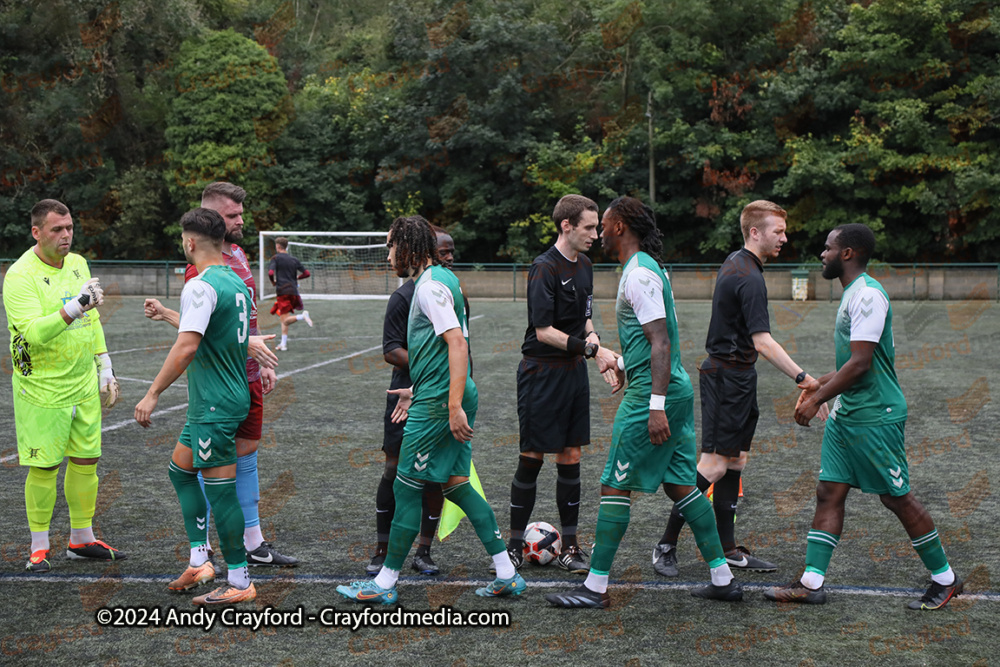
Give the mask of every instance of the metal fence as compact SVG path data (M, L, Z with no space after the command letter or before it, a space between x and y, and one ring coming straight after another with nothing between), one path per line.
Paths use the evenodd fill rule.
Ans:
M892 300L1000 300L1000 264L938 264L878 265L869 267L869 274L881 282ZM110 294L178 297L183 286L185 266L184 262L119 261L95 260L90 262L92 274L100 278ZM467 297L521 300L525 299L529 264L465 264L454 266ZM793 297L793 278L800 280L800 295L810 300L839 300L843 290L838 282L822 279L820 265L776 264L765 266L764 274L770 299L790 301ZM718 264L665 264L677 300L711 300L714 289ZM599 264L594 266L594 294L597 299L615 299L621 268L618 264ZM0 259L0 276L5 274L14 259ZM382 266L370 271L383 273Z

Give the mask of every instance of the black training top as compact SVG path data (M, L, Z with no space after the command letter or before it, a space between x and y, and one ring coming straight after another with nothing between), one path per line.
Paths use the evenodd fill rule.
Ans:
M384 355L396 349L407 349L408 318L415 287L414 280L408 280L391 295L388 302L384 321L382 346ZM392 376L389 389L395 389L412 386L408 370L393 366ZM389 395L394 399L393 403L398 400L395 396Z
M268 274L275 286L277 295L298 295L298 278L302 273L304 278L309 276L308 272L297 258L287 253L276 253L269 262L268 269Z
M569 358L576 356L567 351L539 342L535 331L537 327L551 326L571 336L584 339L586 320L592 316L593 274L592 263L586 255L579 254L576 263L566 259L554 245L536 258L529 269L527 291L528 323L521 351L525 356Z
M751 334L770 331L767 303L767 292L763 274L763 266L759 258L749 250L744 248L729 255L718 271L713 298L711 319L705 347L709 357L706 363L719 362L725 366L748 369L754 365L758 356Z

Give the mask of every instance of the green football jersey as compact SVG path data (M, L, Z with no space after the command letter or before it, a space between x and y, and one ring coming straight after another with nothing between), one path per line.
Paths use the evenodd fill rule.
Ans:
M838 310L835 329L836 365L838 371L851 357L850 341L865 341L877 343L873 353L871 368L835 400L831 416L839 421L852 424L885 424L903 421L907 419L907 406L894 369L894 343L892 325L893 313L887 294L879 282L863 273L846 287Z
M459 327L468 342L468 329L464 311L464 300L458 279L450 270L441 266L433 266L424 270L416 281L408 319L407 342L410 376L413 382L414 398L410 411L433 418L447 418L450 381L447 344L441 336L447 329ZM467 378L463 402L464 407L477 405L477 390L467 369Z
M619 286L616 307L617 322L628 385L625 391L623 402L648 404L652 391L651 358L651 345L641 325L665 317L670 346L671 375L666 395L666 402L687 400L693 397L693 387L689 376L681 362L678 329L672 289L668 278L659 264L648 254L640 251L633 255L625 264Z
M210 423L245 419L249 411L250 399L246 368L251 306L250 295L244 283L230 267L221 265L212 265L186 283L182 291L179 332L194 331L201 333L202 338L194 358L187 369L189 407L187 411L187 421L197 423Z
M11 339L10 344L13 388L24 400L36 405L55 408L77 405L99 393L94 355L108 351L97 309L91 309L68 326L58 312L68 301L77 297L83 284L91 278L86 260L78 254L68 253L60 270L41 261L32 248L25 252L7 271L3 284L3 297Z

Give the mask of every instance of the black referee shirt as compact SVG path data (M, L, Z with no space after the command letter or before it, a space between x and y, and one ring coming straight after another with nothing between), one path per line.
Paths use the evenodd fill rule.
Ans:
M409 280L390 295L384 321L382 346L384 355L399 348L407 349L408 318L415 287L414 280ZM407 387L412 385L408 370L393 366L392 376L389 389L395 389ZM397 396L391 395L393 406L398 400Z
M745 247L729 255L718 271L713 298L711 319L706 342L706 350L709 356L706 365L715 362L731 367L748 369L754 365L758 356L751 334L770 331L767 303L767 292L763 274L763 265L757 256Z
M287 253L276 253L270 261L268 268L269 274L273 270L276 294L281 295L298 295L298 275L306 272L305 268L297 258Z
M525 356L570 358L576 356L567 351L539 342L535 333L535 328L551 326L571 336L584 339L586 320L592 317L593 271L591 260L586 256L580 253L576 262L568 261L554 245L536 258L529 269L527 293L528 323L521 351Z

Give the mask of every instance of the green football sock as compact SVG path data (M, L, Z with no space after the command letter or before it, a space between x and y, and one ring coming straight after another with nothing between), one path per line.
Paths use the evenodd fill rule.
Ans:
M725 554L722 547L712 505L696 487L686 496L675 505L687 520L695 537L697 546L702 556L711 568L719 567L725 563Z
M397 473L396 479L393 485L393 492L395 499L395 511L390 530L387 553L384 563L385 567L396 571L400 571L416 537L419 532L421 516L424 483Z
M97 464L85 465L79 465L69 460L64 479L64 491L69 511L71 529L82 529L91 527L96 507L96 500L99 482L96 472Z
M444 490L444 495L446 499L456 504L467 516L475 529L476 533L489 555L493 556L502 552L507 548L501 536L494 512L487 502L472 486L470 482L466 481Z
M825 576L834 550L839 543L839 536L821 530L811 529L807 535L806 572L812 572Z
M25 483L25 501L30 532L48 532L57 494L57 483L58 467L48 470L30 466Z
M197 472L184 470L171 461L169 465L169 478L176 491L181 507L186 533L192 548L207 544L207 506L205 496L198 481Z
M237 495L235 478L214 478L204 477L205 493L213 511L221 549L227 566L230 570L247 566L247 562L243 539L244 527L244 515Z
M925 566L933 575L940 574L947 571L950 567L939 537L937 529L914 539L910 542Z
M604 576L609 572L620 543L625 534L630 521L630 498L626 496L609 495L601 497L595 535L595 544L591 561L591 571Z

